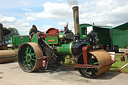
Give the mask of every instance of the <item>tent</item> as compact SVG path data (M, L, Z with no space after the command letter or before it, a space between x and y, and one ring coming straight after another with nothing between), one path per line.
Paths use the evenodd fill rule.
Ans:
M112 37L112 41L114 45L118 45L120 49L121 48L126 48L128 45L128 22L126 23L125 23L121 25L114 27L111 31Z
M98 44L109 45L111 45L111 40L110 31L112 27L106 26L94 26L93 28L94 32L97 32L99 40Z

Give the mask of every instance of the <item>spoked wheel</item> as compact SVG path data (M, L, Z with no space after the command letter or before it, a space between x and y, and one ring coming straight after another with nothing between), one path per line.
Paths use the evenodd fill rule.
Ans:
M30 72L35 71L41 68L42 64L42 61L43 53L41 49L38 44L34 43L24 43L26 44L22 44L19 49L18 54L18 62L22 70L26 72Z
M103 50L97 50L99 51L95 51L88 53L88 64L91 65L98 65L103 67L97 68L79 68L78 70L82 76L89 78L94 78L99 75L109 70L112 64L112 61L109 54L105 51ZM81 54L78 59L78 63L80 64L84 64L83 58L83 54Z
M78 70L82 76L89 78L94 78L97 74L99 69L97 68L79 68ZM97 61L96 57L90 54L90 56L88 60L89 60L88 63L90 65L99 65L98 61ZM84 64L83 58L83 54L81 54L78 59L78 63L83 64Z

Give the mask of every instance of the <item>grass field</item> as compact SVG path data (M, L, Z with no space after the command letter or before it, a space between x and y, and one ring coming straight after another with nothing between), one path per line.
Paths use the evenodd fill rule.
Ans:
M109 70L114 71L118 71L118 69L122 67L122 66L126 64L126 55L125 57L125 61L123 62L121 62L120 56L122 55L116 54L115 57L115 63L113 63L111 69ZM128 66L127 66L121 70L121 72L126 73L128 73ZM127 61L128 63L128 60Z

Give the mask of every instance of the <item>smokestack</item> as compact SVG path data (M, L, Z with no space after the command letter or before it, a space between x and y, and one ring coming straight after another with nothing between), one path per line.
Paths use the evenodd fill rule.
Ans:
M77 6L75 6L71 9L73 9L73 13L74 21L74 26L75 34L76 36L79 32L79 9L78 11L79 7Z
M79 7L77 6L75 6L71 9L73 9L73 14L74 20L74 24L75 36L75 40L79 40L78 41L80 40L79 29Z
M0 22L0 43L3 39L3 26Z

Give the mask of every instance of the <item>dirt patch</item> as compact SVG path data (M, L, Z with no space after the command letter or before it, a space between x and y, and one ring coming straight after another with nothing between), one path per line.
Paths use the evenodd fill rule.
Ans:
M0 77L1 80L3 77Z
M3 72L0 72L1 75Z
M16 69L20 67L14 67L10 69Z

